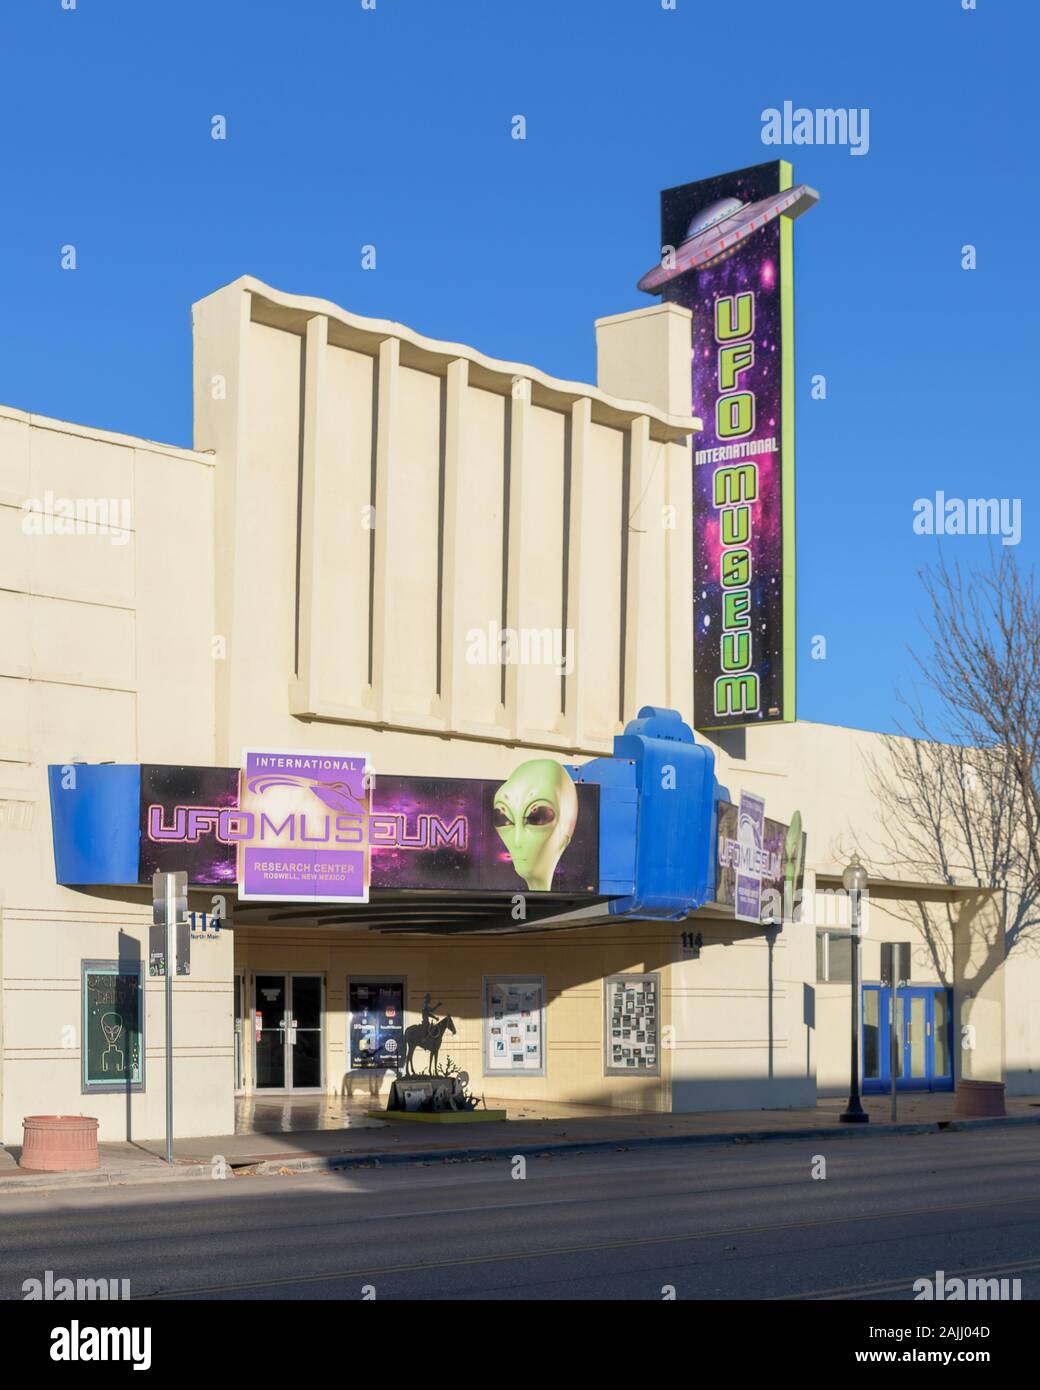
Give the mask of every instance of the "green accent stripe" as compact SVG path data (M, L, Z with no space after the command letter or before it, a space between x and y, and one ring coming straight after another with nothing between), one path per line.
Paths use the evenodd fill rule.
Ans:
M783 722L796 720L796 671L797 649L796 638L795 459L795 371L794 348L793 239L793 223L789 217L780 216L781 350L782 548L782 602ZM793 168L788 161L780 160L780 191L786 190L793 185Z

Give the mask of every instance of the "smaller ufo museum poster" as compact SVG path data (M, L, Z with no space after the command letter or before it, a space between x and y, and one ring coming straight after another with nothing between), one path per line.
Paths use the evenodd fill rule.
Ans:
M675 249L670 272L668 252L640 286L692 310L692 413L703 420L703 432L693 438L694 618L694 723L702 730L795 719L794 598L794 486L792 218L816 199L811 190L793 190L791 165L774 161L663 191L661 198L661 247Z

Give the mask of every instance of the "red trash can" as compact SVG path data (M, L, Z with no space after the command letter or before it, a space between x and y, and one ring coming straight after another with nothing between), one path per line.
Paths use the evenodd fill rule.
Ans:
M100 1166L97 1135L98 1119L81 1116L31 1116L23 1119L23 1144L19 1162L21 1167L29 1170L50 1172L95 1170Z

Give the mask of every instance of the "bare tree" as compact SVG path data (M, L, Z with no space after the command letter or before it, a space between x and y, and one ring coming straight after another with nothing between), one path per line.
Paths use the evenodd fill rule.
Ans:
M1023 572L1010 550L1002 549L984 569L967 572L943 559L921 575L929 606L924 649L914 653L929 714L920 696L900 701L908 717L899 734L885 737L883 754L870 758L869 777L881 805L889 867L929 883L938 880L953 889L972 886L997 896L1004 950L992 954L992 968L1016 948L1040 947L1040 601L1033 572ZM919 901L902 909L905 917L921 929L941 979L948 980L953 907Z

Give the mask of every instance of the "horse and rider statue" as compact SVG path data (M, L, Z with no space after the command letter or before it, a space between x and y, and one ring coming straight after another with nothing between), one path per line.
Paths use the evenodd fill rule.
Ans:
M439 1075L438 1057L445 1033L457 1034L452 1016L446 1015L438 1019L435 1010L441 1007L441 1001L432 1005L430 994L426 992L422 1008L422 1021L405 1028L404 1039L406 1051L404 1069L404 1075L416 1075L412 1064L415 1051L420 1048L429 1054L429 1075Z

